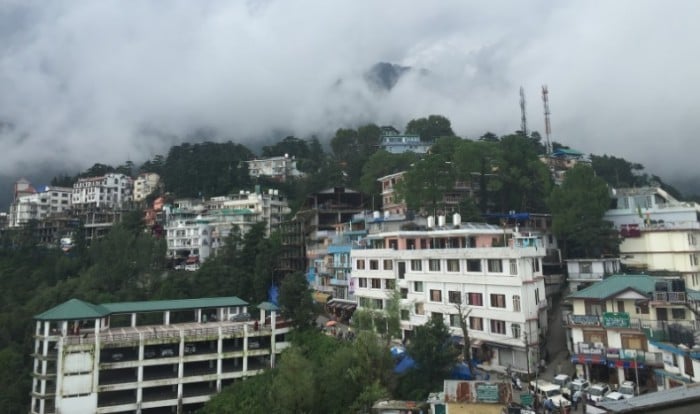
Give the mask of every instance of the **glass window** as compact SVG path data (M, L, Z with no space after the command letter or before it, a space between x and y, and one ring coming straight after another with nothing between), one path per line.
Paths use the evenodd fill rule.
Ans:
M448 299L449 303L460 304L461 304L461 293L458 291L448 291Z
M389 259L385 259L383 262L383 269L386 270L393 270L393 261Z
M469 292L467 295L468 299L468 303L469 305L478 306L483 306L483 300L482 293L473 292Z
M469 317L469 328L473 330L483 331L483 318L479 317Z
M370 270L378 270L379 268L378 264L378 260L370 260L369 266L370 268Z
M506 307L505 300L505 295L501 294L492 294L491 293L490 298L491 307L504 308Z
M513 324L512 323L511 328L513 335L514 338L520 338L521 332L521 328L519 324Z
M431 289L430 292L430 300L433 302L442 302L442 291L438 289Z
M358 286L361 288L367 288L367 279L365 278L359 278L358 281Z
M460 325L459 320L460 322L460 318L458 314L451 314L449 315L450 321L450 326L453 327L459 327Z
M505 327L506 327L505 321L499 320L491 320L490 323L491 329L491 333L505 335L506 333Z
M675 308L673 308L672 311L672 315L673 319L685 319L686 313L685 314L685 309Z
M409 310L405 309L401 309L400 312L400 317L402 321L409 321L410 319L410 314Z
M489 259L488 262L488 271L491 273L501 273L503 272L502 265L502 260L500 259Z
M415 306L415 314L418 315L424 315L425 313L424 308L424 304L422 303L416 303Z
M414 284L414 292L423 292L423 282L421 281L415 281Z
M513 311L515 312L519 312L521 311L521 307L520 296L518 295L514 295L513 298Z
M534 294L535 292L535 304L539 304L540 303L540 299L539 288L536 288Z
M365 268L365 260L363 259L360 259L356 260L356 269L359 270L364 270Z
M371 287L374 289L381 289L381 279L377 278L372 278L371 281Z
M447 271L450 272L459 272L460 270L460 266L459 259L447 259Z
M481 272L481 259L467 259L467 271L470 272Z
M579 272L582 274L588 274L592 273L592 262L580 262L579 265Z
M402 300L407 298L408 290L407 288L402 288L400 290Z
M416 259L412 260L411 261L411 270L414 271L422 271L422 261L418 259L419 260L414 260Z
M517 261L516 259L511 259L509 260L510 268L510 275L516 275L518 274Z
M429 259L429 271L434 271L432 272L439 271L440 271L440 260L438 259Z
M444 320L443 314L438 312L432 312L431 315L431 317L432 319L441 320L445 321Z
M385 289L390 290L394 290L395 288L395 280L393 279L386 279L385 282Z

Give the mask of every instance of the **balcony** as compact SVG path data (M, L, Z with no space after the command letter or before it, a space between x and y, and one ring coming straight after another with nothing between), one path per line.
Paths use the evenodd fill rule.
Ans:
M667 303L686 303L686 292L669 292L655 291L653 295L652 301L656 302Z

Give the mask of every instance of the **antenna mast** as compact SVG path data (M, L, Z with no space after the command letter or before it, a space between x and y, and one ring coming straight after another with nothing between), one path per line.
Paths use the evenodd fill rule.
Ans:
M526 102L523 88L521 85L520 90L520 97L521 119L521 129L522 133L526 136L528 135L527 123L526 110Z
M551 157L551 136L550 113L548 95L548 90L547 85L542 85L542 97L544 106L545 124L546 146L546 153L547 157Z

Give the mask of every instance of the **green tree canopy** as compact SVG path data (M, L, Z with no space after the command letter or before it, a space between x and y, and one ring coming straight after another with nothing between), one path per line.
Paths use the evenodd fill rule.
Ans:
M409 121L406 126L405 131L408 134L415 134L419 135L422 141L433 141L442 137L454 136L455 135L452 129L450 120L442 115L431 115L426 118L420 118Z

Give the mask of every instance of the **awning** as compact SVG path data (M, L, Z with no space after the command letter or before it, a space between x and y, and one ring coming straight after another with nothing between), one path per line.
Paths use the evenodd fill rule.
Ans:
M678 382L688 383L692 383L692 380L686 377L676 374L668 372L662 369L655 369L654 371L656 375L658 375L674 380Z
M571 358L571 362L574 364L606 364L606 359L600 355L574 354Z
M689 353L687 351L680 349L672 345L660 342L653 341L649 341L650 344L661 350L669 352L678 355L685 356Z
M345 310L353 310L357 307L357 303L350 301L339 299L330 299L332 300L328 301L327 306L331 308Z
M333 296L327 293L316 291L314 291L312 295L314 301L318 303L327 303L332 297Z
M642 363L637 363L636 361L626 360L608 360L608 366L611 368L633 368L644 369L645 365Z

